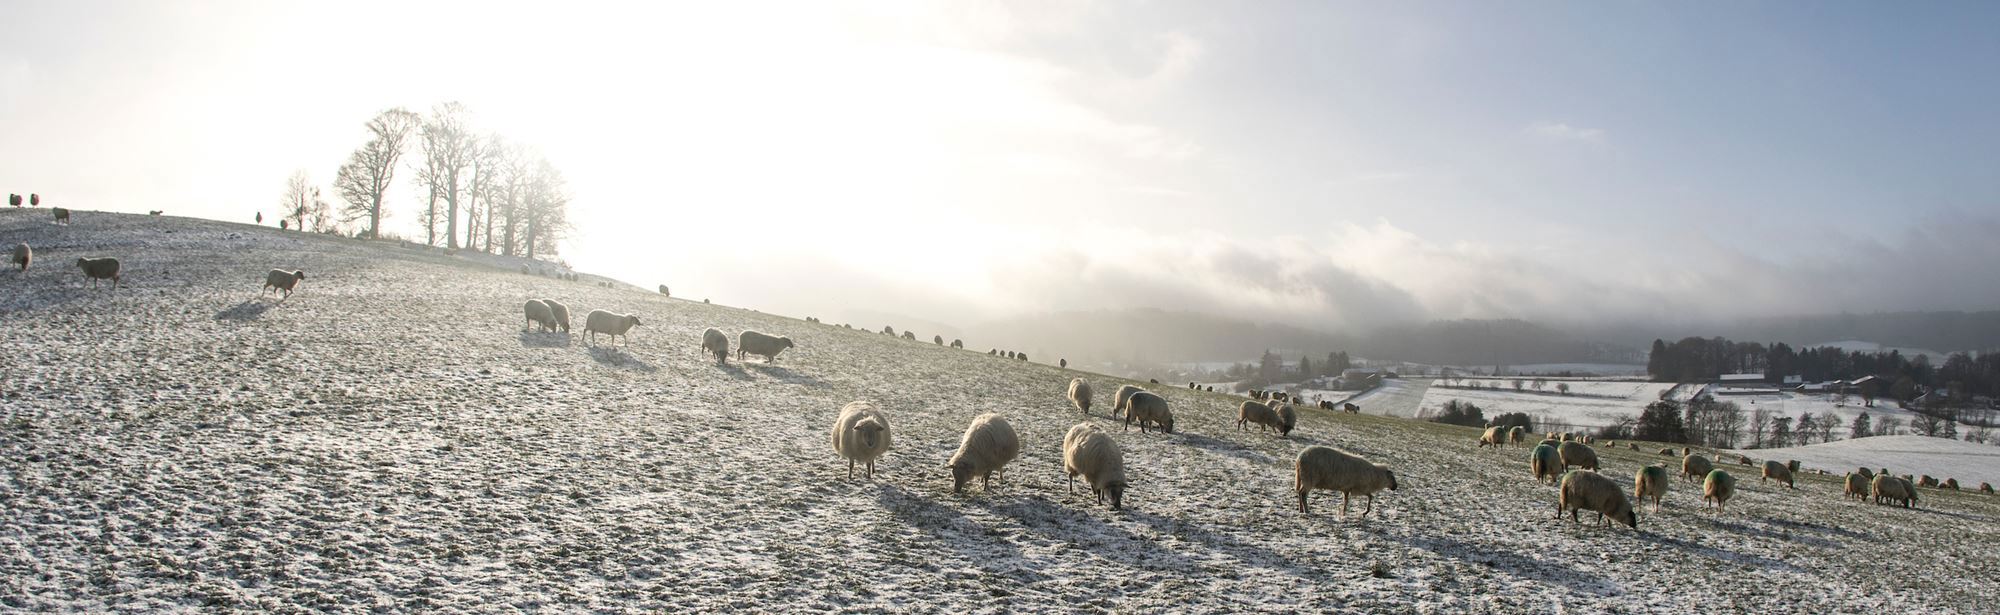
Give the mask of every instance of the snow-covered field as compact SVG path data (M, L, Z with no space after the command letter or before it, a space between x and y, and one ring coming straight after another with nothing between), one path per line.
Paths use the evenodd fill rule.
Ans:
M1673 388L1672 384L1634 381L1588 380L1550 380L1542 391L1535 391L1530 384L1520 392L1512 388L1511 379L1464 379L1452 387L1441 386L1442 382L1435 382L1425 393L1421 404L1423 408L1435 409L1454 399L1475 404L1489 417L1504 413L1522 412L1534 417L1580 426L1596 427L1615 423L1624 418L1636 418L1646 405L1658 400L1661 392ZM1557 393L1557 382L1571 386L1569 396ZM1480 382L1487 388L1464 388L1465 383Z
M1861 467L1876 469L1886 467L1896 474L1931 475L1939 479L1956 478L1965 489L1975 488L1981 482L2000 484L2000 447L1946 439L1906 435L1850 439L1799 447L1740 451L1756 458L1799 460L1804 467L1820 469L1839 474Z
M1523 449L1475 450L1473 429L1308 409L1290 440L1232 427L1239 397L1161 386L1180 422L1176 435L1119 433L1102 413L1083 418L1061 398L1066 381L1081 374L1108 391L1124 381L628 289L562 282L403 248L233 224L78 212L74 227L49 226L45 209L0 210L0 245L31 241L42 259L24 276L0 272L0 610L471 611L1321 612L1990 613L2000 609L2000 585L1975 581L2000 565L2000 501L1970 494L1932 494L1914 511L1842 501L1831 478L1807 475L1796 492L1747 480L1726 514L1703 512L1691 488L1676 484L1662 513L1640 512L1641 532L1551 521L1555 491L1528 478ZM1293 511L1290 461L1308 444L1342 445L1395 469L1402 490L1380 496L1371 518L1339 520L1334 496L1316 495L1310 517ZM1060 434L1079 420L1112 425L1133 482L1122 513L1065 493L1058 458ZM992 493L952 494L942 464L971 416L1003 412L1022 434L1024 452ZM896 445L872 480L846 480L825 433L839 405L871 399L891 413ZM579 315L597 307L639 315L629 348L586 347L581 336L522 332L521 303L531 297L558 297ZM700 331L708 327L790 335L798 344L775 362L715 364L698 352ZM125 289L89 290L70 262L84 253L125 259ZM283 302L257 297L265 269L304 268L300 293ZM1622 483L1655 456L1605 449L1606 472Z

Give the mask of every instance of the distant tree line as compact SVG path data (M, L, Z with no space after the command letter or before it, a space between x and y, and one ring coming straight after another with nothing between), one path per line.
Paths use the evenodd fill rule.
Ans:
M1653 380L1661 382L1710 382L1725 373L1764 372L1766 382L1779 383L1787 376L1801 376L1805 382L1857 379L1873 375L1878 382L1856 392L1872 401L1877 397L1887 397L1908 403L1927 390L1945 391L1951 403L1963 405L1976 396L2000 397L2000 353L1953 353L1940 365L1934 366L1927 355L1906 356L1895 350L1884 352L1845 351L1836 347L1813 347L1796 351L1783 342L1768 346L1753 342L1734 342L1726 339L1689 337L1673 343L1654 339L1646 368Z

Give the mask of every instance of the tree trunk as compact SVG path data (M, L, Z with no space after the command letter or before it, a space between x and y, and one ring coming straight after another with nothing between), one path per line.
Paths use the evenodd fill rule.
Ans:
M448 216L447 223L447 247L455 250L458 246L456 237L459 190L454 172L450 178L450 183L447 187L446 196L448 207L447 212Z
M379 225L382 195L378 190L373 196L371 203L368 235L370 239L379 239Z
M427 245L431 246L435 246L436 227L435 223L437 207L437 191L434 185L429 190L429 204L426 213L427 241Z
M532 260L535 258L536 238L538 226L536 217L530 216L528 220L528 226L525 239L526 241L526 257Z

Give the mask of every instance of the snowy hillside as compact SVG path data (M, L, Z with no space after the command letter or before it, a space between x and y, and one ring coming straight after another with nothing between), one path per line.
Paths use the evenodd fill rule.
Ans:
M1528 477L1525 449L1474 449L1474 429L1306 409L1292 439L1233 428L1238 397L1160 385L1180 423L1176 435L1123 432L1100 409L1118 380L628 289L554 280L408 248L217 222L79 212L73 227L50 226L46 210L0 210L0 245L30 241L40 258L26 275L0 272L0 609L42 611L209 609L251 611L555 610L613 612L768 611L1053 612L1669 612L1673 613L1996 612L2000 585L1972 581L2000 568L2000 499L1930 492L1914 511L1843 501L1831 477L1803 476L1796 491L1759 483L1747 467L1727 513L1704 512L1692 488L1676 482L1662 513L1640 510L1640 531L1551 521L1556 491ZM1294 511L1291 461L1309 444L1339 445L1395 469L1402 490L1380 494L1370 518L1339 519L1337 495L1315 494L1310 517ZM1058 440L1077 421L1103 423L1125 450L1131 486L1121 513L1064 492ZM1020 433L1024 451L991 493L952 494L944 463L969 419L982 412L1004 413ZM870 399L889 413L896 440L873 480L846 480L827 434L839 406ZM536 296L563 299L577 316L597 307L639 316L629 347L587 347L582 336L523 332L521 303ZM717 365L698 351L705 328L789 335L798 344L775 361ZM81 254L124 258L125 288L90 290L72 263ZM297 267L309 276L288 301L258 297L265 270ZM1659 454L1605 448L1605 472L1622 485ZM1062 399L1065 383L1080 374L1098 385L1100 410L1083 418ZM1377 395L1422 395L1420 386Z
M1880 468L1886 467L1896 474L1930 475L1939 479L1956 478L1964 487L1971 488L1982 482L2000 484L2000 447L1948 439L1919 436L1883 436L1844 440L1799 447L1741 451L1754 457L1799 460L1803 466L1841 474L1859 467Z

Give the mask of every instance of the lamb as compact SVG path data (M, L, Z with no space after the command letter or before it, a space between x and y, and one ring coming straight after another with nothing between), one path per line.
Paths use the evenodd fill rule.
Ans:
M1174 418L1164 398L1148 391L1139 391L1127 399L1125 422L1127 430L1132 423L1137 422L1143 433L1147 431L1147 426L1149 422L1165 433L1173 434Z
M586 325L587 341L594 343L594 335L599 334L611 334L614 345L620 335L625 337L627 346L629 346L629 336L628 331L633 327L641 324L639 318L633 315L618 314L599 309L593 310L586 315Z
M1560 518L1565 511L1569 512L1573 522L1578 522L1578 513L1586 508L1600 513L1600 524L1607 524L1614 520L1636 529L1636 514L1629 500L1614 481L1593 471L1578 470L1566 472L1561 482L1556 519Z
M1850 472L1845 475L1844 484L1844 497L1852 497L1865 501L1868 497L1870 489L1870 479L1859 473Z
M1503 443L1507 433L1507 428L1503 427L1495 426L1486 428L1482 433L1478 441L1478 447L1483 448L1489 446L1497 448Z
M1653 500L1653 510L1656 514L1660 507L1662 498L1668 491L1670 484L1666 468L1660 465L1648 465L1639 469L1635 477L1634 497L1641 501L1650 496Z
M1067 475L1069 490L1073 494L1075 477L1082 474L1087 485L1101 504L1108 496L1111 510L1122 510L1122 496L1128 485L1124 472L1122 451L1111 437L1093 423L1080 423L1069 430L1064 439L1063 448L1064 469Z
M1520 426L1514 426L1508 432L1508 441L1510 445L1519 445L1524 444L1525 436L1525 429Z
M1092 404L1093 390L1090 384L1081 378L1072 378L1067 390L1067 397L1078 410L1087 415Z
M524 331L528 326L537 325L544 331L554 330L554 319L549 308L543 301L530 299L526 301L524 305L525 320Z
M1707 457L1696 454L1690 454L1683 458L1682 470L1683 479L1691 482L1704 479L1714 469L1714 465Z
M729 352L727 335L714 328L709 328L704 331L702 339L702 350L712 354L716 357L718 365L726 364L726 359Z
M1239 405L1239 417L1235 424L1239 430L1246 429L1248 424L1258 424L1261 430L1267 430L1272 427L1278 427L1281 420L1276 411L1264 403L1252 400L1246 400Z
M1732 497L1734 493L1735 479L1725 471L1717 469L1710 472L1706 475L1703 485L1705 503L1712 503L1718 512L1724 512L1726 501Z
M26 243L20 243L15 246L11 254L10 264L18 265L20 271L24 273L33 260L33 253L31 247Z
M1128 400L1133 394L1145 390L1134 385L1123 385L1115 391L1114 400L1114 405L1112 417L1116 418L1122 416L1125 412Z
M1787 465L1774 460L1768 460L1763 465L1760 483L1769 480L1777 480L1796 490L1793 472Z
M76 262L77 266L82 269L86 276L92 280L92 286L96 287L96 280L107 279L112 281L114 290L118 288L120 279L120 262L115 258L108 257L98 258L87 258L79 258Z
M1599 469L1599 462L1594 450L1585 444L1574 442L1564 442L1556 449L1561 458L1563 468L1566 472L1571 465L1593 470Z
M765 357L767 363L775 362L775 357L785 349L794 348L793 342L789 337L773 336L750 330L746 330L739 334L738 347L739 362L743 359L745 354L755 354Z
M56 207L52 209L56 223L64 225L68 225L71 221L71 211L65 208L60 207Z
M1537 479L1538 483L1549 482L1557 482L1560 478L1560 470L1561 462L1555 446L1548 444L1546 442L1536 446L1531 452L1531 470Z
M299 282L306 278L301 270L293 271L287 271L279 269L272 269L267 274L267 280L263 290L270 292L283 291L284 296L289 297Z
M549 307L550 312L554 319L554 324L561 332L566 334L571 331L571 322L567 306L553 299L544 298L540 300Z
M959 494L970 479L978 475L982 480L982 489L990 491L991 476L998 471L1004 475L1004 466L1019 454L1019 441L1016 432L1004 418L997 414L988 413L975 417L964 434L959 448L945 465L952 470L954 483L953 492Z
M863 401L854 401L843 406L832 429L831 440L834 451L850 461L847 478L851 480L856 463L866 464L866 478L872 479L875 460L890 449L892 440L891 432L887 418L873 404Z
M1393 471L1348 452L1324 446L1314 445L1302 450L1296 461L1294 489L1297 496L1299 513L1309 514L1308 495L1311 490L1339 491L1344 495L1341 519L1345 519L1352 495L1359 494L1368 496L1368 503L1362 514L1363 519L1371 512L1374 494L1385 488L1394 491L1399 488Z
M1903 507L1910 508L1917 500L1916 493L1913 485L1908 481L1884 473L1878 475L1871 483L1871 495L1874 499L1876 504L1882 504L1885 500L1901 503Z

